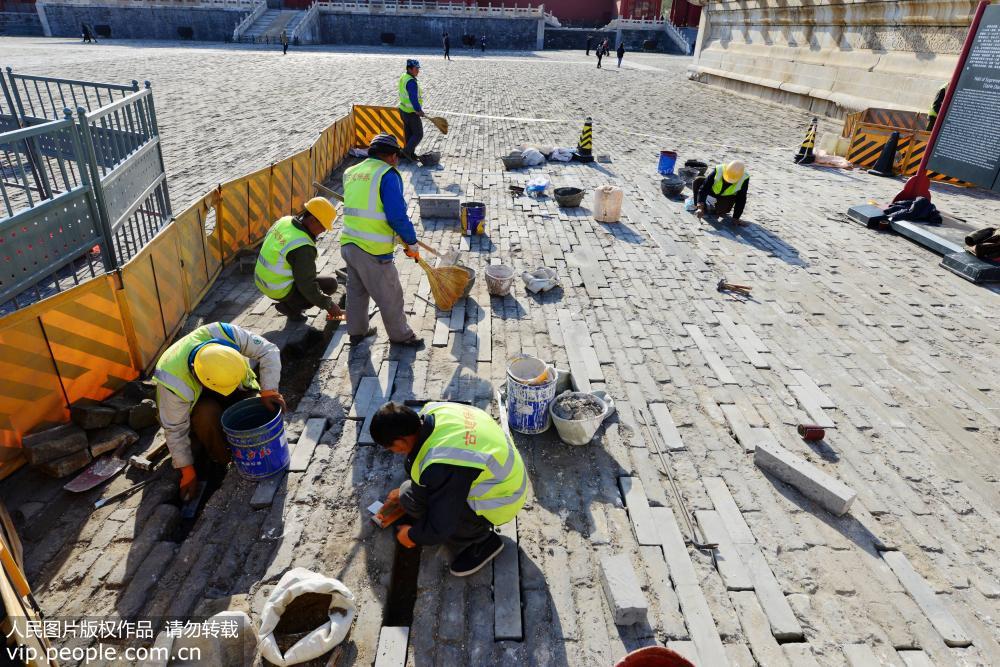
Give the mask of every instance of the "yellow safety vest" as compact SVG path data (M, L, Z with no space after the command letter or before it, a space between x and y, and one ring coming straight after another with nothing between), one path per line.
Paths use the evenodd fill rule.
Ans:
M344 187L344 212L343 219L344 229L341 236L341 246L353 243L370 254L378 256L392 253L396 243L395 233L387 221L380 195L381 178L394 167L373 157L346 170L343 177Z
M735 196L742 188L743 184L747 181L748 177L746 173L735 183L730 185L723 190L724 179L723 174L724 169L723 165L717 165L713 181L712 191L715 196Z
M164 351L157 363L153 378L154 382L173 393L186 402L190 411L200 396L203 387L192 370L193 358L198 349L208 343L219 343L239 350L234 333L228 323L217 322L199 327L173 344ZM240 386L246 389L260 390L256 375L247 364L246 374Z
M283 299L292 291L294 283L293 269L286 258L287 253L297 248L316 245L312 237L306 232L295 226L293 217L287 216L278 220L268 232L261 248L255 268L255 283L263 294L275 300Z
M405 72L399 80L399 109L406 113L414 113L415 109L412 105L407 88L408 81L412 79L417 82L417 98L419 105L423 106L422 91L419 82L416 78Z
M467 501L472 510L495 525L501 525L512 520L524 504L527 496L527 474L519 452L503 430L486 412L466 405L449 403L430 403L421 411L420 415L434 415L434 428L415 459L410 472L413 482L419 485L421 476L429 466L438 463L480 469L480 474L472 484Z

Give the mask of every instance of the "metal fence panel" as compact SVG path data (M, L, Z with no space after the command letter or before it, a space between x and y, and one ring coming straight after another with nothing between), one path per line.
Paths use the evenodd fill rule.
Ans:
M312 184L313 178L311 151L307 149L297 154L290 159L292 164L292 186L291 213L296 214L301 211L306 201L312 196L313 188Z
M154 360L166 338L166 331L164 327L159 304L159 298L151 253L146 250L127 264L122 270L122 282L128 310L128 320L134 333L139 359L139 368L146 368Z
M206 249L206 238L200 213L202 202L198 201L178 216L172 224L176 231L182 271L186 289L186 310L191 311L211 284L214 274L209 272Z
M292 168L291 159L289 158L272 165L271 198L271 216L276 219L292 214Z
M138 81L132 81L131 85L111 84L41 76L15 74L11 67L7 67L6 83L10 97L22 120L22 125L31 125L43 123L49 120L62 118L65 109L74 109L81 107L88 111L95 111L139 90Z
M241 249L249 245L248 204L247 181L246 176L220 185L221 197L221 204L219 210L220 219L218 224L223 229L221 238L223 245L224 261L228 261Z
M271 188L271 167L269 166L247 176L248 196L248 228L249 243L254 244L263 239L274 220L271 214L270 206L271 198L270 194Z

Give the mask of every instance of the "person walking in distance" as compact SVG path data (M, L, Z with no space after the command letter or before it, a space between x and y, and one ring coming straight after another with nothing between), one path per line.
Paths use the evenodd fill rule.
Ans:
M624 43L622 41L618 46L616 51L617 55L618 64L618 68L620 68L625 51Z
M398 87L399 101L399 108L403 123L405 140L402 155L412 162L417 162L415 151L423 136L422 119L425 115L422 109L422 93L417 79L420 69L419 60L409 59L406 63L406 71L400 78Z
M481 37L480 42L481 52L485 52L486 48L486 36L484 33Z
M602 60L604 53L603 48L603 44L599 44L595 52L597 57L597 67L598 69L602 68Z
M444 59L451 61L450 54L450 37L448 32L444 32L442 37L443 41Z
M289 42L287 32L286 30L282 30L280 35L280 39L283 49L283 55L287 54L288 46Z
M586 54L588 57L593 44L593 35L588 35L586 39Z

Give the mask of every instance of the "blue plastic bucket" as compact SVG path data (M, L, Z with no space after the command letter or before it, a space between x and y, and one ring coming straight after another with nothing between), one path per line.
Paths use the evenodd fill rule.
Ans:
M485 216L486 208L485 203L479 202L463 202L461 206L460 221L461 219L461 230L463 235L481 235L485 233Z
M672 174L673 173L677 158L677 153L673 151L663 150L660 153L658 168L658 173L662 175Z
M508 422L511 429L524 434L535 434L545 432L551 425L550 406L555 397L557 374L542 361L533 357L521 356L511 361L507 370L507 398ZM547 378L539 384L530 383L547 370Z
M254 481L270 477L286 469L290 461L290 453L284 429L282 410L274 414L264 406L260 399L255 397L243 400L225 410L221 418L223 430L229 442L233 460L239 473L243 478Z

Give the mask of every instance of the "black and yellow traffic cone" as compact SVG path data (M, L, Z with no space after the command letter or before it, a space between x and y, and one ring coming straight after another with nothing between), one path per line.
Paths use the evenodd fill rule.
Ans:
M589 116L585 121L580 137L576 151L574 153L573 160L586 163L593 162L594 158L592 153L593 141L592 119Z
M869 169L867 173L883 177L894 177L894 169L895 155L897 151L900 133L893 131L883 148L873 168Z
M793 159L796 164L812 164L815 160L814 151L818 126L818 119L814 118L797 154Z

